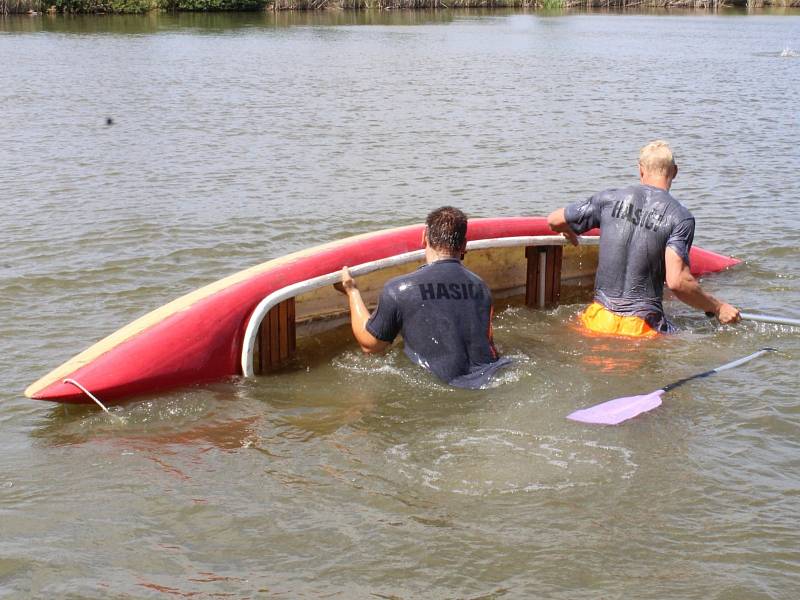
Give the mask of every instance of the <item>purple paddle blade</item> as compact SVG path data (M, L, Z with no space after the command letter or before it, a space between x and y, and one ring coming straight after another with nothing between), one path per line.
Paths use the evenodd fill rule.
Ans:
M618 398L585 409L577 410L566 417L572 420L587 423L615 425L657 407L662 404L661 395L666 392L662 388L648 394Z

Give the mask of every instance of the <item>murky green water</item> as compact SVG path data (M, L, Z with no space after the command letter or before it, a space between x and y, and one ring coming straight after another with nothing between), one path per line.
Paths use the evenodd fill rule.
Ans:
M362 356L353 344L313 353L314 361L275 378L239 380L137 400L114 410L122 424L90 408L71 408L23 399L24 386L101 337L171 299L240 269L323 241L420 220L431 208L451 202L474 216L540 215L601 188L634 181L638 148L654 136L672 141L682 170L672 190L698 217L697 244L745 260L737 269L704 280L709 290L750 310L800 317L799 194L800 14L788 10L765 14L544 15L503 13L201 15L0 20L0 373L0 598L268 597L273 598L794 598L800 588L798 331L753 323L721 329L675 301L668 304L685 333L645 344L580 337L571 325L581 306L567 305L544 314L517 307L499 311L496 342L517 361L497 388L471 393L441 387L396 350L381 358ZM688 374L714 367L767 344L782 352L671 392L659 410L617 428L595 428L567 422L566 413L605 399L649 391Z

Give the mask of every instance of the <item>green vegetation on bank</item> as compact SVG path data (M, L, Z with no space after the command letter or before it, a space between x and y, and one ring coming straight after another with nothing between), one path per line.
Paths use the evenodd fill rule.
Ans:
M713 9L728 6L745 6L751 8L758 8L766 6L800 6L800 0L0 0L0 14L19 13L93 13L97 14L120 13L134 14L155 11L225 11L299 10L347 9L352 10L381 9L410 9L501 8L534 8L551 9L604 7L608 8L661 7Z
M37 12L64 13L118 13L122 14L139 13L144 13L155 10L174 11L252 11L269 9L272 3L265 0L0 0L0 14Z

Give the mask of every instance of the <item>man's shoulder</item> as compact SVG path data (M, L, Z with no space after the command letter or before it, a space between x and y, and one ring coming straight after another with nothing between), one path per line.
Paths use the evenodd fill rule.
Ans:
M485 285L481 277L469 269L459 260L447 260L443 261L438 261L429 265L432 273L439 272L450 276L459 277L463 277L472 280L473 282Z
M630 192L628 191L635 186L628 186L626 187L617 187L607 188L595 194L595 197L602 199L609 198L615 198L619 196Z
M402 291L411 285L449 280L454 278L467 279L477 284L485 285L484 281L476 274L470 270L459 260L443 260L424 265L412 272L389 279L384 285L385 290L396 292Z
M488 286L487 285L484 280L478 275L466 267L462 263L462 268L464 272L468 277L472 279L477 283L484 286Z
M695 218L686 206L673 195L670 191L652 186L641 184L634 184L623 190L628 194L635 195L640 195L651 202L656 202L666 207L668 211L674 215L674 220L678 221Z
M418 271L413 272L393 277L385 282L383 288L385 292L395 293L402 290L409 285L415 283L417 279L416 275Z
M638 198L643 200L657 196L664 196L665 199L672 198L668 192L655 187L646 185L639 183L635 183L616 190L615 196L627 198Z
M681 202L674 197L670 195L675 204L676 213L680 215L680 220L685 220L689 219L694 220L694 216L690 210Z
M620 187L606 188L596 193L588 199L595 207L595 209L601 211L605 208L619 201L629 200L638 193L634 186L628 186L626 187Z
M664 190L659 190L665 204L668 206L669 210L673 213L675 222L678 222L689 219L694 220L694 217L690 210L680 201L668 191Z

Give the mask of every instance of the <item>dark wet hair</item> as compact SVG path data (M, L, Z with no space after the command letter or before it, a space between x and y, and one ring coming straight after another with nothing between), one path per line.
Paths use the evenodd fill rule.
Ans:
M426 219L426 234L429 246L438 251L445 251L454 255L463 251L466 242L467 218L463 212L451 206L445 206L431 212Z

